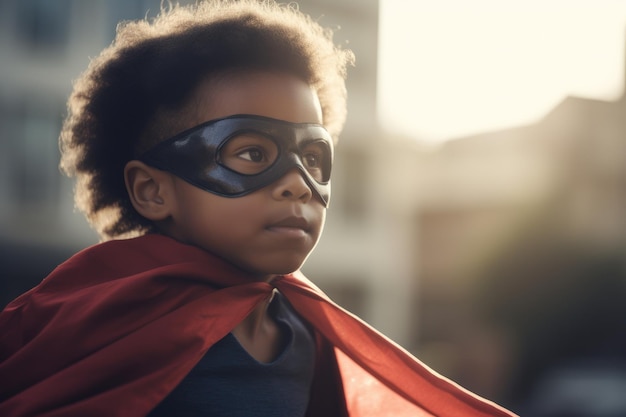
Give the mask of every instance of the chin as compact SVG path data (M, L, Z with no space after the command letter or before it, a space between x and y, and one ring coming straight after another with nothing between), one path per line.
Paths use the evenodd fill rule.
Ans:
M252 268L251 271L259 275L263 276L267 276L286 275L294 272L300 269L304 263L304 259L299 259L291 262L283 260L280 262L273 263L264 268Z
M284 250L280 251L273 251L255 255L254 257L243 258L241 257L228 260L243 270L256 276L267 278L279 275L284 275L292 273L298 270L302 267L309 255L311 251L297 250Z
M303 262L295 265L290 265L280 268L276 268L272 270L274 271L269 274L271 275L285 275L290 274L300 269L300 268L303 264Z

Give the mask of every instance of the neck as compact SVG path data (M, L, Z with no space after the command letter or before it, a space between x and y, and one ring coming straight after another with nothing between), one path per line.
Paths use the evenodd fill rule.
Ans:
M276 292L272 292L271 296L262 302L238 325L234 328L232 332L244 349L253 357L261 362L269 362L275 359L279 354L282 341L279 327L270 316L268 310L275 293Z
M269 313L269 306L275 295L275 291L273 291L270 296L258 305L255 308L242 322L241 324L250 337L254 337L263 331L263 326L266 324L267 320L271 320Z

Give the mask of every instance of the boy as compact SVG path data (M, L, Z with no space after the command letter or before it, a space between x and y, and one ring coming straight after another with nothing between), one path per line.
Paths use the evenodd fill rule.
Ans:
M470 393L430 371L403 350L330 301L298 271L320 236L330 195L330 174L334 146L345 118L345 71L352 54L333 45L329 34L294 9L270 3L216 1L190 8L174 7L152 22L133 22L120 27L115 42L98 56L75 85L61 137L62 167L77 178L76 203L106 242L79 253L58 268L38 286L9 304L0 317L0 416L201 416L339 416L424 415L510 416L509 412Z

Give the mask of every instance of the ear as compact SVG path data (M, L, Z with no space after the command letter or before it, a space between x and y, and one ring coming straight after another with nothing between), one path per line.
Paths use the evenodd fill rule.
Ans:
M130 199L133 206L137 212L148 220L157 221L165 220L171 213L173 200L171 197L171 174L147 165L141 161L131 160L126 165L124 171L124 176L126 188Z

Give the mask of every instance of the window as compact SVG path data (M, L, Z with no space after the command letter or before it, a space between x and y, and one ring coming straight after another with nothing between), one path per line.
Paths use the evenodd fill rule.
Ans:
M51 206L58 203L60 185L58 137L61 122L60 113L61 106L42 106L38 100L32 100L21 104L4 107L2 114L2 128L0 132L2 139L3 182L0 186L1 197L5 204L12 205L16 210L43 205Z
M20 0L16 6L16 28L20 41L26 45L34 49L41 49L60 48L67 44L69 33L71 4L71 0Z

